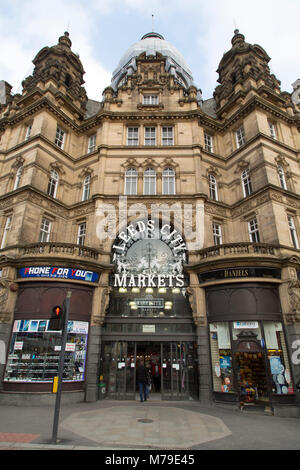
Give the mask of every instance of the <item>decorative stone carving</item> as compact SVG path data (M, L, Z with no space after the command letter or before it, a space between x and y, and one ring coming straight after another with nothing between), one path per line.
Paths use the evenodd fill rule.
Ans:
M288 288L289 300L291 309L291 313L290 314L286 314L286 318L289 323L300 322L300 281L296 280L289 282Z

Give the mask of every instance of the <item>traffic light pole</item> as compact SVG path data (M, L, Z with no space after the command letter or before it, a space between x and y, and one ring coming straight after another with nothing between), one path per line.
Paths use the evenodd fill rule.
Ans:
M58 385L56 394L56 398L55 405L53 426L52 439L52 443L57 444L57 440L59 417L60 407L62 387L63 374L64 368L65 350L67 338L68 321L70 305L70 301L72 292L68 290L66 297L63 327L62 332L61 349L58 370Z

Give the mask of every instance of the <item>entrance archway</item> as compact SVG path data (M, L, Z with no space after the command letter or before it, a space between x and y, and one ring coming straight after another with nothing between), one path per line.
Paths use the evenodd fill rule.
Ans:
M141 356L145 359L153 377L153 390L156 383L153 366L159 369L159 385L156 392L163 399L188 399L197 396L197 373L196 334L190 306L186 291L189 284L188 276L184 272L184 265L187 260L187 250L182 236L170 225L149 220L132 223L120 233L113 246L112 261L116 267L110 279L112 289L109 306L102 329L102 346L100 372L102 383L101 397L105 396L118 399L136 399L136 370L137 360Z

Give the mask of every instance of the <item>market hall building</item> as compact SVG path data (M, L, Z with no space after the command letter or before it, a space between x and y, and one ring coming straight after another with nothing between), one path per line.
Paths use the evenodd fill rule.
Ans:
M0 402L10 404L45 403L53 400L52 384L57 372L61 334L51 330L50 320L54 306L63 305L69 290L71 295L62 400L77 402L105 399L137 399L136 366L143 359L154 379L150 398L165 400L199 400L202 404L225 403L231 406L256 406L278 415L299 416L300 271L299 240L300 183L299 160L300 136L300 80L294 81L292 93L281 90L279 81L269 70L270 57L261 46L248 43L237 29L218 67L218 84L211 99L204 100L183 57L178 50L158 33L148 33L125 52L99 102L89 99L84 88L84 69L67 33L60 37L57 45L43 48L33 60L34 72L23 81L21 94L12 94L10 84L0 81L0 242L1 287L0 292Z

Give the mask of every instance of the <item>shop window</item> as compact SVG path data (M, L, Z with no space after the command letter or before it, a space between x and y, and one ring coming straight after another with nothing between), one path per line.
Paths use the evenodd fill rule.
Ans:
M33 383L52 382L54 377L57 376L61 342L61 332L48 331L49 320L18 320L14 322L11 342L10 344L4 381L9 382L28 382ZM88 322L83 322L69 321L65 357L63 381L67 382L82 381L84 380L86 354L87 347L88 327Z
M234 391L233 378L232 353L230 337L229 326L227 322L217 322L219 323L210 324L210 333L211 355L212 365L213 387L214 391L219 392L228 393Z
M278 322L264 321L263 323L265 340L268 360L269 361L272 384L272 393L279 395L285 395L294 393L292 380L291 377L289 365L288 353L285 341L282 323Z

